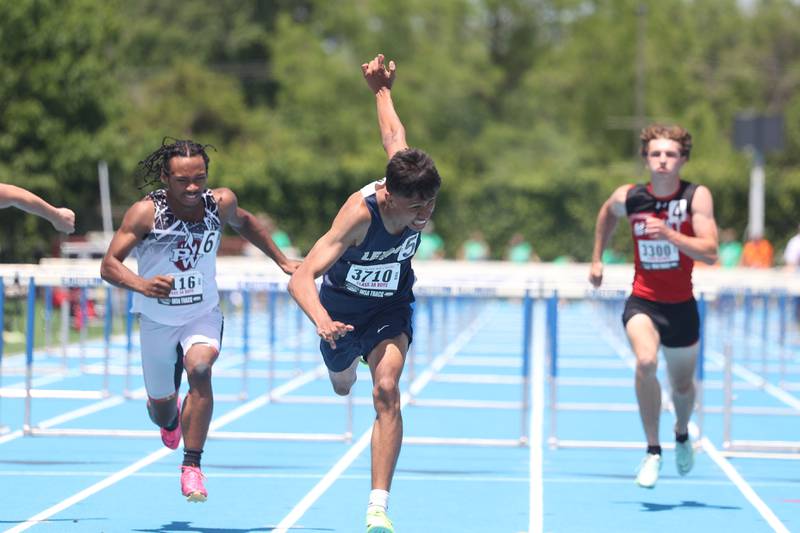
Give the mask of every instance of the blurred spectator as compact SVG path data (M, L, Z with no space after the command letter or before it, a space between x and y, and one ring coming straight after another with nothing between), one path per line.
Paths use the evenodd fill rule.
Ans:
M444 256L444 240L434 230L434 223L430 219L427 223L420 236L420 244L414 256L415 259L423 260L442 259Z
M783 254L783 259L787 269L794 270L800 268L800 226L799 224L797 232L788 242Z
M84 324L97 318L94 300L87 296L85 308L85 314L82 302L82 289L74 287L69 288L59 287L55 287L52 292L51 302L54 308L59 309L65 300L68 306L71 318L71 325L74 330L80 330Z
M741 265L746 267L757 268L771 268L773 264L773 258L774 254L773 247L769 241L762 236L754 236L745 243L742 253Z
M507 261L518 263L523 263L532 261L536 262L540 261L539 257L534 251L531 244L527 241L522 234L518 232L513 234L509 242L506 257Z
M729 268L738 266L742 260L743 248L741 243L737 240L735 231L731 228L726 228L721 230L720 234L719 255L719 264L724 268Z
M625 259L624 255L610 248L606 248L603 252L602 257L602 262L605 264L621 264L625 263Z
M487 260L489 257L490 249L481 231L474 231L466 241L462 244L462 248L460 252L460 259L468 261L476 261Z

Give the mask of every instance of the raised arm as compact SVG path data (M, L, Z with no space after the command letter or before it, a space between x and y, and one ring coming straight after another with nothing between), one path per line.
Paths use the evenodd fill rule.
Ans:
M301 262L294 260L289 260L271 238L268 228L259 222L257 218L250 212L238 206L238 200L236 196L230 189L222 188L214 190L219 203L223 222L230 224L239 234L258 248L274 261L286 274L292 275Z
M347 332L353 330L353 326L332 320L320 301L315 279L325 273L344 253L348 247L355 245L363 239L370 224L370 214L359 193L352 195L340 210L327 233L318 240L290 280L288 290L304 312L316 326L318 335L335 349L335 341Z
M384 54L379 54L372 61L361 65L362 72L369 87L375 94L376 98L378 121L383 145L389 159L398 151L408 148L405 135L405 130L395 110L391 95L391 90L396 74L396 66L394 61L389 61L388 68L385 64Z
M108 249L101 263L101 277L110 284L139 292L148 297L156 298L161 297L168 297L172 287L172 277L160 275L149 279L143 278L125 266L123 262L138 243L151 231L154 214L154 204L148 200L143 200L134 204L126 213L120 228L115 232Z
M600 209L597 216L591 266L589 280L594 287L598 287L602 284L603 270L602 255L617 225L618 219L625 216L625 201L630 185L624 185L615 190Z
M74 232L75 215L73 211L67 208L62 207L58 208L53 206L35 194L23 188L8 184L0 184L0 208L15 207L48 220L54 227L58 231L69 234Z

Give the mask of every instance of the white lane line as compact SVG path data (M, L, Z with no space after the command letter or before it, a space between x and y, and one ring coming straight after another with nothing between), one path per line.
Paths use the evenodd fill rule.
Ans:
M122 404L127 400L121 396L115 396L56 416L39 423L38 427L45 429L85 416ZM0 444L14 440L23 436L22 430L16 430L0 438ZM134 394L144 390L143 388L138 391L134 391Z
M526 476L514 477L510 476L440 475L435 474L425 475L397 474L393 479L403 481L446 482L462 483L466 482L485 483L483 482L528 484L530 479ZM211 479L318 479L325 473L286 473L242 472L216 472L207 476ZM0 477L107 477L115 472L101 471L37 471L0 471ZM175 472L138 472L129 476L137 478L175 478ZM371 480L370 474L344 474L339 479L356 480Z
M175 451L168 448L162 448L153 453L97 483L77 493L49 508L28 519L24 522L12 528L6 530L6 533L17 533L26 530L35 525L47 519L53 515L72 506L73 505L106 488L129 476L144 467L174 452Z
M113 397L79 408L46 420L38 424L38 427L43 429L50 428L57 425L98 412L105 409L119 405L125 402L126 398L119 396L113 396ZM0 445L24 436L23 430L16 430L0 437ZM227 360L219 363L217 366L225 368L238 364L238 360L231 361ZM131 392L134 397L146 393L145 388L143 387ZM59 376L57 381L64 378L64 374Z
M161 448L123 469L28 519L24 522L6 531L6 533L17 533L25 530L72 506L130 476L145 467L169 455L175 451L168 448ZM249 413L254 409L263 405L269 401L269 392L240 406L228 413L214 420L211 424L210 430L215 430ZM324 365L319 365L318 367L301 375L273 391L273 397L285 394L305 384L326 372Z
M773 512L757 494L750 485L718 450L710 440L704 436L700 441L702 448L717 465L726 475L748 501L777 533L789 533L789 531L782 523ZM693 438L699 437L699 429L694 422L690 422L689 426L689 430ZM617 342L615 347L620 347L621 342ZM627 348L626 353L632 355L631 351ZM741 373L740 376L745 377L745 373Z
M530 481L529 476L495 476L422 475L400 474L394 477L395 481L442 482L462 483L466 482L483 483L514 483L529 485ZM215 472L207 476L211 479L318 479L325 473L315 473ZM46 471L10 470L0 472L0 478L41 477L106 477L115 473L108 471ZM604 478L590 478L575 476L547 476L542 479L548 483L608 485L606 484L630 486L630 479L614 477ZM695 486L711 486L730 487L730 480L721 480L681 478L659 478L658 485ZM797 482L788 481L777 481L751 482L751 486L755 487L796 489ZM174 472L136 472L129 477L133 478L175 478ZM344 474L338 479L363 481L371 479L370 474Z
M280 522L272 531L276 533L287 533L314 503L323 495L364 450L370 444L372 432L371 426L323 477L295 506ZM436 357L429 367L416 378L409 388L412 395L418 394L420 390L429 383L433 376L467 344L485 322L485 311L440 354ZM410 400L409 394L403 394L401 398L401 410Z
M32 379L31 384L32 387L39 387L58 382L64 379L77 377L81 376L81 372L76 370L70 370L56 374L43 376ZM4 387L10 389L24 389L26 386L26 381L25 380L10 384Z
M700 441L702 447L713 461L715 462L737 488L766 521L775 532L780 533L789 533L788 529L780 520L769 507L758 495L751 486L719 451L707 437L703 437ZM700 433L695 423L690 423L690 431L695 437Z
M765 378L758 374L737 363L732 363L732 369L733 373L745 381L758 388L762 388L765 392L789 406L800 411L800 400L786 391L768 382ZM707 355L717 364L724 368L724 356L718 352L709 350Z
M533 356L531 372L532 374L531 409L529 449L530 454L529 459L530 466L529 483L529 533L542 533L544 525L543 520L544 515L543 500L543 454L542 445L544 430L545 376L545 342L544 338L545 330L543 320L538 319L543 315L543 310L534 313L533 338Z

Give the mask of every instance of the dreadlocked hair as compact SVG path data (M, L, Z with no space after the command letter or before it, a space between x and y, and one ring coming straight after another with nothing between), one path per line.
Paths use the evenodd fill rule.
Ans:
M170 172L169 162L174 157L190 157L198 155L202 156L207 172L210 160L206 150L208 148L216 149L213 145L207 144L203 145L191 140L182 140L164 136L161 147L156 150L138 163L138 175L143 179L144 183L140 189L159 182L162 175L168 176Z

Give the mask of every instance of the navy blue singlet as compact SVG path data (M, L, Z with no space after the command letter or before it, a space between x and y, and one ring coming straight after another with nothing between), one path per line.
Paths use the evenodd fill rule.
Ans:
M410 262L419 245L419 232L406 228L398 236L388 233L381 218L377 202L376 181L360 189L372 218L366 237L360 245L350 247L324 275L320 295L321 302L331 316L368 314L399 302L414 302L412 288L415 277Z

